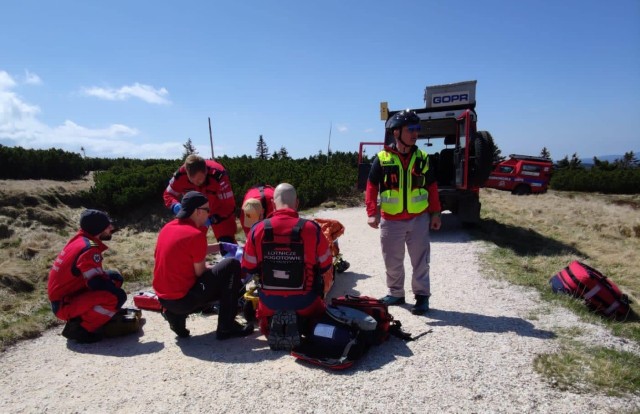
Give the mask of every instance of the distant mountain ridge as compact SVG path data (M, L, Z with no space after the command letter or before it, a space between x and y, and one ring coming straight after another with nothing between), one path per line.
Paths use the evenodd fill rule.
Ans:
M624 155L625 154L620 154L616 155L598 155L594 157L596 157L601 161L607 161L611 163L615 161L617 159L622 159ZM593 163L593 157L589 158L582 158L580 159L583 165L592 165ZM634 153L636 157L636 158L640 158L640 151L635 151L634 149Z

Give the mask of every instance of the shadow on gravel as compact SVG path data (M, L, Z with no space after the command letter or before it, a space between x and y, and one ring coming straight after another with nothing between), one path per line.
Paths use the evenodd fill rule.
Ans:
M248 337L219 341L215 339L215 332L191 337L187 339L177 339L176 343L181 349L182 353L186 356L210 362L219 362L233 364L255 363L263 361L273 361L285 358L294 358L286 351L274 351L269 348L265 337L257 331ZM413 354L404 341L393 337L386 342L378 346L372 347L361 359L357 360L353 367L343 371L335 371L327 369L325 371L341 375L350 375L359 371L370 371L380 368L386 364L395 361L399 356L407 357ZM313 369L326 369L315 365L296 360L300 364Z
M143 329L135 335L131 335L113 338L106 338L99 342L91 344L79 344L74 341L67 341L67 347L70 351L86 354L90 354L119 357L130 357L160 352L164 347L164 343L155 341L144 343L139 343L139 338L144 335Z
M484 333L492 332L497 333L513 332L521 336L532 337L542 339L552 339L556 337L554 332L536 329L532 323L520 318L497 316L499 317L471 313L432 309L426 314L426 318L436 320L426 322L430 326L460 326L477 332Z
M484 219L475 227L469 232L473 239L488 241L493 243L500 247L511 250L516 254L522 256L534 255L549 256L560 256L569 254L580 257L587 257L589 256L577 249L573 246L543 235L532 229L509 225L504 224L492 219Z
M223 341L218 341L215 337L215 332L211 332L206 334L193 336L187 339L177 339L176 343L181 349L182 353L186 356L206 361L212 362L212 361L236 364L243 363L254 363L266 360L277 360L289 354L283 351L279 352L273 351L269 348L265 338L256 330L252 335L244 338L236 338Z
M431 242L458 243L463 243L468 242L470 238L465 228L455 214L444 213L441 217L442 223L441 229L436 231L430 230Z
M343 273L336 274L334 283L327 295L329 302L332 298L347 295L355 295L359 296L363 295L367 296L371 296L371 293L361 292L355 289L359 280L362 280L374 277L369 275L347 271ZM358 265L352 263L351 266Z

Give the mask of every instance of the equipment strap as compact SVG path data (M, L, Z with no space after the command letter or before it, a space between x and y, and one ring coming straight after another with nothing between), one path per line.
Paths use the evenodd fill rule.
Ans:
M299 218L297 223L293 228L291 234L291 243L297 243L301 241L301 236L300 236L302 228L308 220ZM263 241L270 242L274 241L273 227L270 220L268 218L264 220L264 236Z

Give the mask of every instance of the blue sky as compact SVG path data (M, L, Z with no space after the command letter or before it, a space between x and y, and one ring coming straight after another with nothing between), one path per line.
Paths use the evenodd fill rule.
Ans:
M640 151L640 0L599 1L585 0L550 1L378 1L248 1L240 2L198 1L20 1L5 1L0 7L0 144L30 148L59 148L98 157L179 158L189 137L203 156L211 155L207 117L211 118L216 156L255 155L257 139L261 134L272 152L284 147L295 158L326 152L330 131L332 151L357 151L360 141L381 141L384 123L379 119L379 101L388 101L390 110L423 107L424 87L431 85L477 79L478 129L490 131L503 154L515 153L537 155L546 145L555 160L577 152L581 158Z

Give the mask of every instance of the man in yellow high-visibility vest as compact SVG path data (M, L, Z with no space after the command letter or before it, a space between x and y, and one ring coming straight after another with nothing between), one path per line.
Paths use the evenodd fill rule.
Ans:
M381 300L389 305L400 305L405 303L405 272L404 267L405 245L410 257L412 266L412 281L411 285L416 301L412 309L413 314L425 314L429 309L430 285L430 229L439 230L441 226L440 212L441 208L434 171L430 169L428 155L415 145L420 129L420 119L415 112L407 110L396 113L387 120L386 127L394 135L395 143L386 147L374 158L368 179L365 200L369 226L380 230L382 253L385 265L388 294ZM380 211L378 211L378 195L380 195Z

